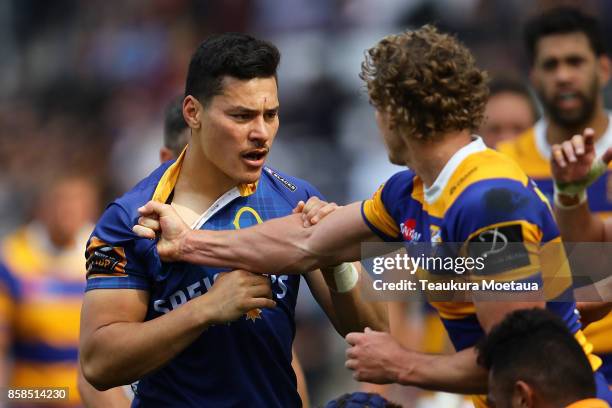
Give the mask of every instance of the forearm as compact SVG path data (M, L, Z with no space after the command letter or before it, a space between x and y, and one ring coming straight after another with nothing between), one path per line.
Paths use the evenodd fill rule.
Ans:
M99 390L103 390L133 382L167 363L196 339L209 324L209 318L203 313L206 309L206 295L203 295L160 317L144 322L117 322L98 328L81 346L81 365L86 379Z
M559 208L555 208L555 215L562 237L565 242L604 242L604 222L600 217L590 211L586 202L576 207L565 209ZM565 205L570 205L574 203L569 202Z
M360 259L360 242L374 236L361 218L359 203L354 203L337 210L323 219L313 227L305 228L300 214L269 220L259 225L235 231L191 231L185 235L181 243L178 257L181 261L196 264L247 270L257 273L282 274L304 273L322 267Z
M424 389L454 393L471 394L487 394L487 371L476 363L477 354L473 348L469 348L460 352L448 355L432 355L405 350L402 355L398 355L396 361L397 382L403 385L417 386Z
M362 331L367 327L377 331L389 331L387 308L387 304L383 302L366 301L363 296L363 292L371 280L361 271L357 285L352 289L347 292L341 293L337 292L333 275L333 268L322 268L322 273L328 289L331 314L330 319L339 333L343 336L350 332ZM359 264L355 266L359 269Z

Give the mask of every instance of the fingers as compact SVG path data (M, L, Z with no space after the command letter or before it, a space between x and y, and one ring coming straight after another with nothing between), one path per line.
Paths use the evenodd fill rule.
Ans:
M151 200L143 206L137 209L141 216L155 216L159 217L165 214L173 208L170 205L164 204Z
M156 234L154 230L137 224L132 229L134 233L143 238L151 239L155 239L156 238Z
M155 231L160 231L161 227L158 219L147 216L140 216L138 220L138 224L146 228L148 228Z
M346 335L345 339L350 345L355 346L360 340L363 335L363 333L355 332L353 332Z
M561 145L561 147L562 151L566 158L569 163L574 163L577 161L576 156L574 151L574 147L571 141L564 141Z
M261 309L266 308L274 308L276 307L276 303L275 301L268 298L253 298L249 303L249 305L248 310L257 309L257 308Z
M592 128L586 128L583 133L584 144L585 146L585 150L587 153L592 152L594 152L595 133Z
M601 159L605 164L609 164L612 159L612 147L610 148L608 148L604 154L603 154Z
M300 200L297 205L292 211L293 214L302 212L305 205L304 201Z
M317 214L313 216L310 220L311 224L315 224L337 209L339 207L334 203L329 203L324 206L318 210Z
M556 144L552 146L551 145L552 157L555 163L561 168L565 168L567 166L567 162L565 160L564 154L562 150L561 145L557 144Z
M338 208L337 203L328 203L323 201L316 197L311 197L304 205L301 210L302 214L302 218L304 223L304 227L308 227L317 223L323 218Z
M585 152L585 147L584 143L585 139L583 136L579 135L574 135L570 140L571 145L573 146L573 150L577 156L582 156Z

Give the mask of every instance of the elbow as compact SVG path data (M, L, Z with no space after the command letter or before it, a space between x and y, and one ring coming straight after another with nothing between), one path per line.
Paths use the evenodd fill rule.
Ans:
M99 391L105 391L118 385L112 381L112 376L108 375L109 370L105 369L99 362L95 362L93 358L85 358L81 355L80 363L82 374L82 378L79 378L78 385L79 390L83 389L89 384Z

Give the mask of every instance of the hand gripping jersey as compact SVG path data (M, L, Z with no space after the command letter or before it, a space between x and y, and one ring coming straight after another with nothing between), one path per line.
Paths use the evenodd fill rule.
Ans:
M233 323L211 326L194 342L162 368L145 376L137 384L133 407L296 407L302 405L296 387L296 378L291 366L291 347L295 332L294 311L299 285L300 275L270 276L277 307L243 317ZM217 273L229 270L181 263L163 263L157 254L154 241L139 238L131 231L138 218L137 208L152 199L167 203L176 183L183 159L182 155L173 165L164 164L125 195L108 206L92 234L87 248L87 290L127 288L145 290L150 296L146 320L150 320L170 312L195 297L205 294L214 282ZM299 200L306 200L313 195L321 196L316 189L304 181L283 175L265 166L258 184L234 188L222 196L203 215L192 228L212 230L238 229L248 227L272 218L289 215ZM117 339L117 347L121 347L121 339Z
M58 387L69 387L68 402L56 405L75 406L80 405L77 380L80 309L85 285L83 279L84 266L82 260L83 245L90 227L77 241L80 245L67 249L59 250L52 245L43 226L32 222L9 235L2 243L0 253L6 267L0 266L0 320L10 339L13 362L10 368L8 386L15 388Z
M476 138L473 142L462 148L449 160L432 186L426 189L419 177L409 170L395 174L380 188L370 200L363 201L362 211L365 222L384 240L389 241L445 243L467 243L483 240L492 235L504 235L509 242L519 242L541 246L554 245L559 251L560 236L547 200L516 164L504 156L486 147L480 138ZM474 304L466 302L430 302L437 310L457 352L473 346L484 334L476 315ZM499 276L519 276L526 279L539 274L544 268L551 267L563 269L563 260L542 262L525 248L525 253L512 258ZM579 317L573 302L547 302L547 308L563 318L584 349L595 371L602 361L591 353L591 346L580 330ZM571 274L566 270L565 288L555 290L565 298L571 295ZM481 397L474 400L477 406L487 406Z
M512 158L530 178L534 180L542 192L553 202L553 184L550 163L551 149L546 139L547 122L543 120L539 120L534 127L521 135L517 139L500 143L497 149ZM595 353L602 358L603 364L600 370L606 377L609 384L612 384L612 313L603 319L588 326L584 331L589 340L593 345ZM607 219L612 213L612 172L610 170L588 188L588 200L591 211L597 212L601 216ZM609 115L609 124L605 133L595 144L595 149L598 157L604 153L607 148L612 147L612 115Z

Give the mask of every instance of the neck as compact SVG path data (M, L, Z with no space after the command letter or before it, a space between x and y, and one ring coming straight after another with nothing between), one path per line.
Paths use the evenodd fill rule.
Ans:
M607 130L609 123L609 115L603 108L603 101L599 100L595 114L584 124L571 127L565 127L553 121L547 115L547 124L546 137L547 141L550 145L563 143L561 142L571 139L574 135L583 133L585 128L592 128L595 132L595 141L599 140Z
M179 177L175 187L174 202L186 206L199 213L204 212L217 199L223 194L232 188L236 186L236 182L222 172L206 158L199 147L195 145L190 145L185 153L185 156Z
M430 187L434 182L444 167L455 153L472 141L470 132L464 129L463 131L449 132L439 136L434 141L410 140L408 143L409 158L406 163L408 167L412 169L423 182L426 187Z

